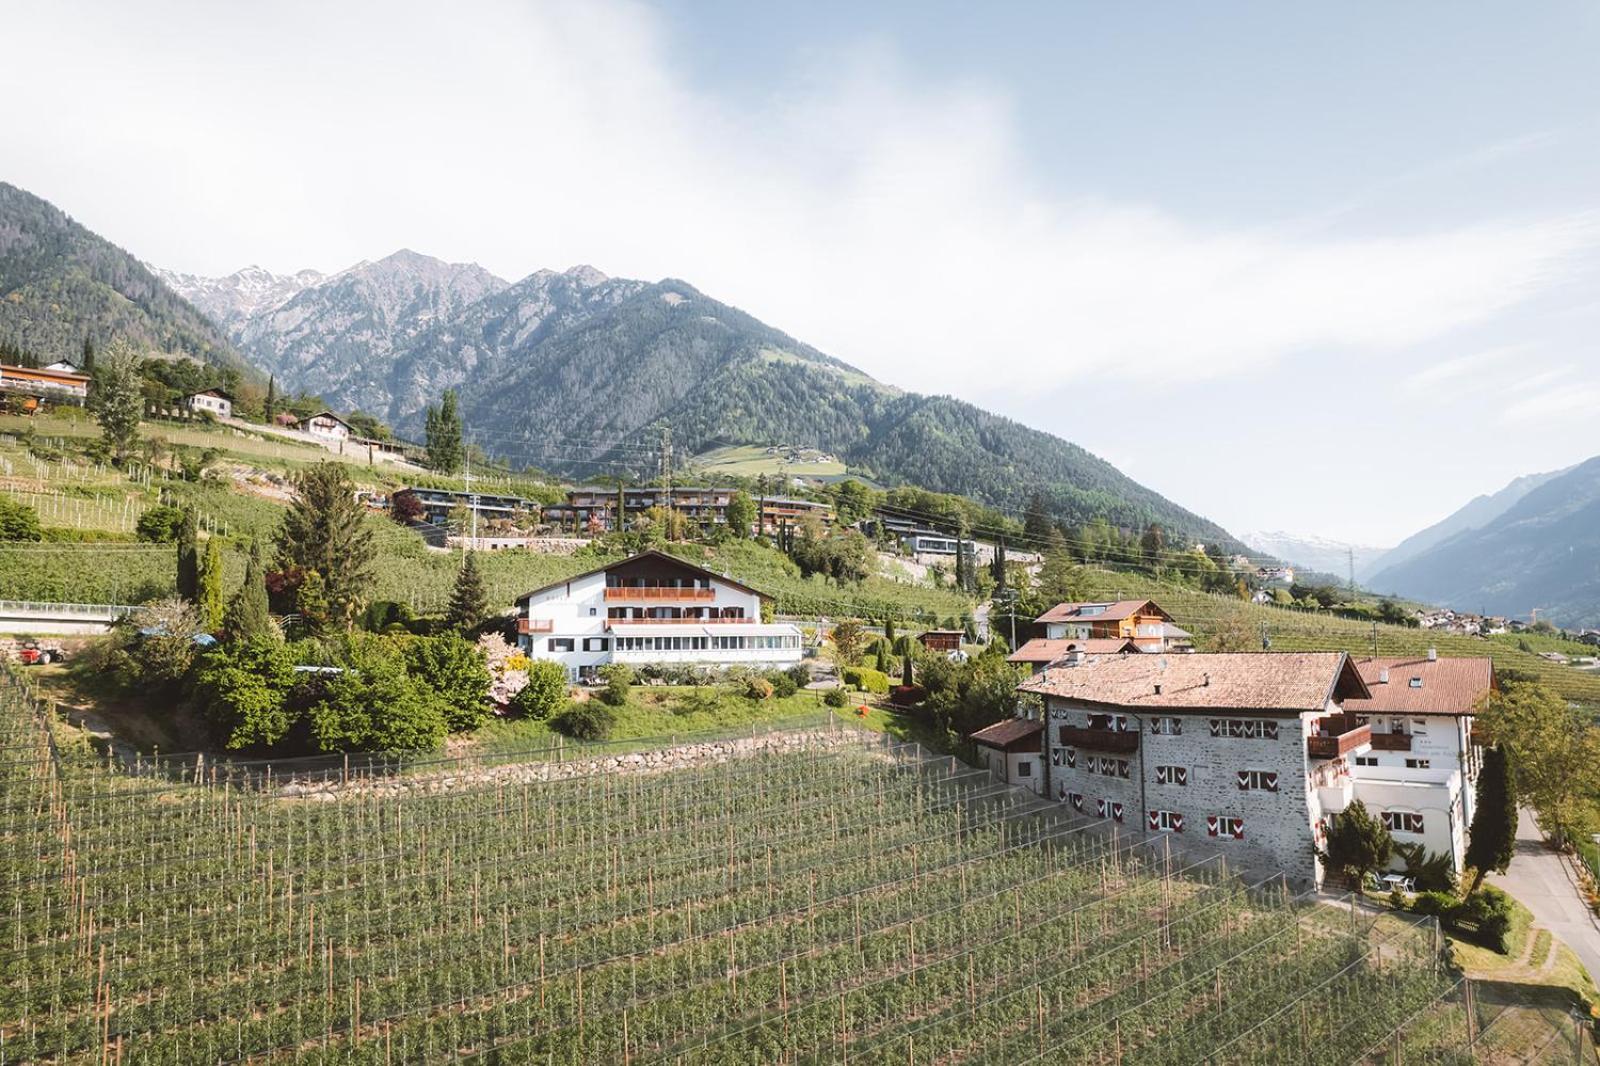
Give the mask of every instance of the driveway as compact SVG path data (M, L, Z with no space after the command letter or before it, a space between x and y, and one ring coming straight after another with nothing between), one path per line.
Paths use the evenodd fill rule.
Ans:
M1529 908L1537 922L1572 949L1592 977L1600 978L1600 926L1582 899L1567 861L1547 845L1530 812L1524 808L1519 814L1516 849L1506 875L1490 875L1487 880L1508 892Z

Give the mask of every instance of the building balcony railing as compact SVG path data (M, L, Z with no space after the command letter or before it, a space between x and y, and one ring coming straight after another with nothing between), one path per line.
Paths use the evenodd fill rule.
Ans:
M1318 720L1313 725L1319 731L1306 737L1308 757L1325 759L1339 757L1370 743L1373 738L1370 725L1356 723L1352 717L1341 715L1331 715Z
M1371 742L1373 750L1388 751L1403 751L1408 752L1412 750L1413 740L1411 734L1401 733L1394 733L1374 732L1371 737Z
M518 621L517 630L519 634L552 633L554 625L553 620L533 620L521 617Z
M711 588L663 586L607 586L604 592L604 599L608 601L710 601L716 598L716 590Z
M1139 735L1137 731L1120 731L1069 726L1059 726L1059 740L1062 745L1081 748L1119 753L1132 753L1138 749Z
M665 618L647 618L607 618L607 624L611 626L622 625L659 625L684 624L688 625L727 624L745 624L754 623L755 619L747 617L727 618L687 617Z

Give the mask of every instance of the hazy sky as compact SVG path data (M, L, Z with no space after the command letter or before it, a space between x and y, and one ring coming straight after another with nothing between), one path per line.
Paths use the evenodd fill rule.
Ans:
M139 256L169 268L220 275L244 265L332 270L403 247L483 265L508 278L584 262L625 277L678 277L890 382L957 395L1069 438L1237 533L1265 527L1386 545L1516 476L1600 454L1600 4L1392 4L774 4L592 0L582 3L53 3L10 6L1 76L0 177L41 195Z

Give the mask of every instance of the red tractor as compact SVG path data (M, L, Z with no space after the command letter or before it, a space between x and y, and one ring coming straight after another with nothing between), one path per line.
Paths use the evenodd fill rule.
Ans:
M27 641L18 651L18 659L22 665L48 665L52 663L65 661L66 655L62 648L52 645L42 645L36 641Z

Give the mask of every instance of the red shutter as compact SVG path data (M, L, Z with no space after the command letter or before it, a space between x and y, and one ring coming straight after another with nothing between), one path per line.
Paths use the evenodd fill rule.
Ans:
M1208 836L1215 837L1218 835L1218 824L1219 820L1217 816L1213 815L1207 817L1207 828Z
M1124 805L1119 802L1112 804L1112 815L1114 820L1118 822L1122 822L1124 817Z
M1270 772L1265 775L1265 782L1267 790L1275 792L1278 791L1278 787L1279 775L1275 772Z
M1159 828L1159 812L1155 811L1149 811L1148 815L1149 827L1153 832Z
M1247 790L1249 787L1249 772L1242 770L1237 772L1237 782L1239 790Z
M1236 840L1242 840L1244 837L1244 822L1242 818L1235 818L1233 824L1233 835Z

